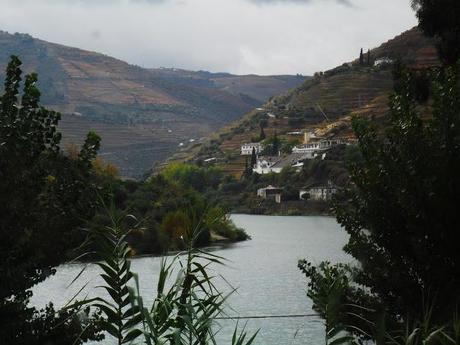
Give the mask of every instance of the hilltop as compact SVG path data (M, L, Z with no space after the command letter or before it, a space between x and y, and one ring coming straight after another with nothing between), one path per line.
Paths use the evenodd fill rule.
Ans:
M393 65L398 61L415 69L437 65L439 61L433 40L424 36L417 28L413 28L369 51L370 61L367 63L367 49L364 50L364 62L360 64L358 51L357 59L344 63L340 66L324 72L317 72L313 77L294 89L272 98L262 106L248 113L241 119L227 126L202 145L196 145L175 155L170 161L189 161L202 162L212 158L216 165L237 177L241 176L245 166L245 157L240 155L240 144L257 140L259 136L261 123L267 138L275 133L286 142L302 142L304 132L314 132L316 136L325 138L340 137L353 140L350 123L352 113L366 116L377 122L384 122L388 109L388 97L393 89Z
M43 105L61 112L63 116L60 126L65 142L80 143L88 129L95 129L103 138L101 154L106 160L119 166L123 177L140 177L157 161L166 159L183 143L196 141L224 125L239 118L244 114L263 103L270 97L299 85L306 79L301 76L238 76L225 73L195 72L177 69L145 69L102 54L69 47L44 41L25 34L11 34L0 30L0 82L4 77L4 71L10 55L18 55L23 62L24 72L38 72Z

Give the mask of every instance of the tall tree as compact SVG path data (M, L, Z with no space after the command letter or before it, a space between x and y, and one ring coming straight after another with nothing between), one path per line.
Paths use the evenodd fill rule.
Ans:
M364 64L364 60L363 49L362 47L360 51L359 62L360 66L363 66Z
M368 49L367 54L366 60L367 60L366 62L368 66L371 66L371 53L370 49Z
M252 174L252 170L249 165L248 158L246 155L245 160L245 168L243 173L243 177L246 178L250 177Z
M460 58L460 1L456 0L412 0L412 7L416 10L419 21L419 26L426 35L434 37L438 40L437 45L439 54L444 63L453 64L457 62Z
M257 156L255 148L253 146L251 157L251 170L257 163Z
M28 301L32 294L29 289L42 281L55 272L54 268L65 260L66 252L76 245L75 239L82 238L76 234L76 228L82 224L82 219L90 219L94 210L94 191L90 183L91 173L91 160L95 157L99 144L99 137L93 133L89 135L78 158L73 160L61 153L59 146L61 136L57 129L60 114L40 106L40 93L36 86L37 74L26 75L22 95L19 99L21 84L21 61L13 55L7 68L5 82L4 93L0 99L0 207L2 214L0 218L0 316L1 321L0 338L7 344L45 344L53 334L54 310L50 306L45 315L40 314L35 308L28 306Z
M411 85L411 76L406 74L400 93L394 95L391 100L391 124L382 137L371 124L361 119L355 119L353 126L358 139L362 160L351 167L352 185L346 194L347 203L336 206L337 219L351 236L345 250L361 262L362 272L357 281L366 286L397 314L421 314L423 295L429 291L435 296L439 309L433 311L439 316L451 315L444 310L452 307L460 294L460 254L457 244L460 227L458 208L460 201L460 73L459 67L439 70L435 74L433 85L433 111L431 119L425 120L426 114L419 113Z
M429 113L419 113L424 107L419 107L413 94L412 76L405 71L398 90L391 98L391 116L389 126L384 133L363 118L354 118L353 125L361 155L350 167L351 182L333 206L338 221L350 235L345 251L353 256L360 265L330 264L326 261L315 267L306 260L299 262L299 267L309 279L308 294L313 300L313 307L326 322L328 341L336 343L359 343L370 339L377 344L442 344L446 343L459 344L458 317L460 297L460 253L458 249L460 183L460 66L438 69L432 73L433 107Z

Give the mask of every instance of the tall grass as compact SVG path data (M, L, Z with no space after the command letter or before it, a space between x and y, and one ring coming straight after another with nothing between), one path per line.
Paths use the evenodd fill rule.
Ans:
M131 270L130 259L131 250L126 240L131 230L124 227L128 219L134 219L134 217L117 211L112 207L107 210L112 225L92 232L92 243L100 260L97 264L101 269L101 277L105 284L99 287L107 291L108 297L98 297L82 302L100 310L104 316L100 324L102 330L115 339L118 345L125 344L170 345L201 345L216 344L216 318L224 313L224 306L233 289L227 294L222 293L215 283L221 277L212 275L212 266L223 265L223 258L195 248L194 245L204 225L203 221L213 221L208 219L199 219L193 211L187 212L186 234L182 239L187 249L173 257L162 258L158 280L156 296L147 304L140 292L138 276ZM228 341L233 345L249 345L254 342L257 332L250 337L245 330L238 330L236 326L232 338Z

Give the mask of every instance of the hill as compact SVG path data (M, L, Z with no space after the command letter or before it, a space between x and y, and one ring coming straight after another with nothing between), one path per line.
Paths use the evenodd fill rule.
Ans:
M352 138L350 122L352 113L370 117L375 121L384 121L388 108L388 97L393 89L393 65L397 60L415 69L433 66L439 63L433 41L422 34L416 27L399 35L376 48L370 50L368 64L366 50L361 64L359 58L327 71L315 73L315 76L296 88L273 98L257 110L253 110L240 120L228 125L202 145L196 145L175 155L171 161L205 161L210 157L225 171L239 177L245 168L245 159L239 155L240 144L258 139L260 131L260 123L263 122L265 134L269 137L276 131L279 137L286 142L301 142L304 138L302 132L315 132L317 136Z
M225 124L237 119L250 110L266 101L269 97L301 84L306 79L301 76L238 76L224 73L194 72L176 69L145 69L105 55L43 41L26 34L12 34L0 31L0 82L4 77L4 70L11 54L18 55L23 62L23 69L27 72L33 71L39 73L39 85L42 95L43 104L63 113L61 127L65 142L81 143L82 135L89 129L95 129L103 138L102 154L106 160L119 165L122 176L139 177L157 161L162 160L174 153L180 143L198 140Z

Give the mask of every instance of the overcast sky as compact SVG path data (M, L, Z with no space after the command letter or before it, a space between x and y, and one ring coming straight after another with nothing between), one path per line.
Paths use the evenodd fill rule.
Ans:
M223 71L240 74L312 74L316 71L325 70L357 57L360 47L371 48L416 25L417 21L408 0L0 0L0 30L28 33L44 40L104 53L144 67L173 67L197 70Z

